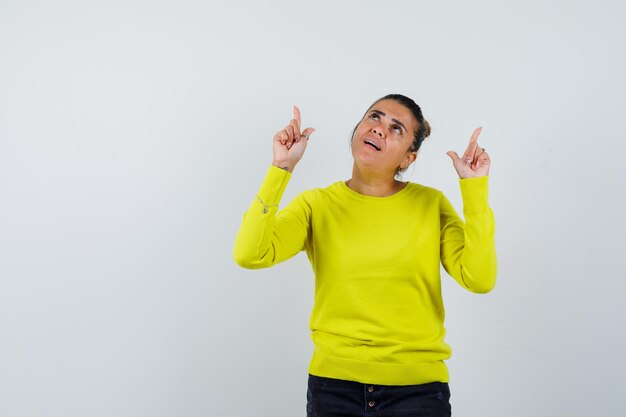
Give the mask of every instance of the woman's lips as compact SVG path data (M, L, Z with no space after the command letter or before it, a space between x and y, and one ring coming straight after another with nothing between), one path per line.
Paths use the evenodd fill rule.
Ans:
M364 142L366 144L371 146L378 151L381 151L381 147L376 143L373 141L369 139L365 139Z

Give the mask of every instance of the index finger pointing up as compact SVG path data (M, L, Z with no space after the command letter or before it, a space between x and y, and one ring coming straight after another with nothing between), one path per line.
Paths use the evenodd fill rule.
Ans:
M475 129L471 137L467 148L463 156L463 160L472 162L476 150L478 146L478 137L481 133L482 127L480 127Z
M293 108L294 119L296 120L298 125L298 129L302 128L301 127L301 116L300 111L298 107L294 105Z

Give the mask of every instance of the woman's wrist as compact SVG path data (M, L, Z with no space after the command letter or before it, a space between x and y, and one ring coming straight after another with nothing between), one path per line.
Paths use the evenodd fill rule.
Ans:
M292 173L294 168L296 164L292 162L273 160L272 165Z

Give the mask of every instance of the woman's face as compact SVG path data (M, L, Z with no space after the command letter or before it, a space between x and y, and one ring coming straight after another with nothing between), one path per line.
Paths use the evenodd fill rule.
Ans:
M394 176L398 167L406 168L416 159L416 152L409 150L417 127L417 123L410 110L394 100L386 99L375 103L367 112L357 127L352 138L352 152L355 163L362 169L373 170Z

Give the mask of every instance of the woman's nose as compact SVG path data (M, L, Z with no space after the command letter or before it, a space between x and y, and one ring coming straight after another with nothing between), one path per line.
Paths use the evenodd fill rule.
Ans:
M383 135L383 131L382 127L378 126L376 127L374 127L372 131L376 134L378 134L381 138Z

